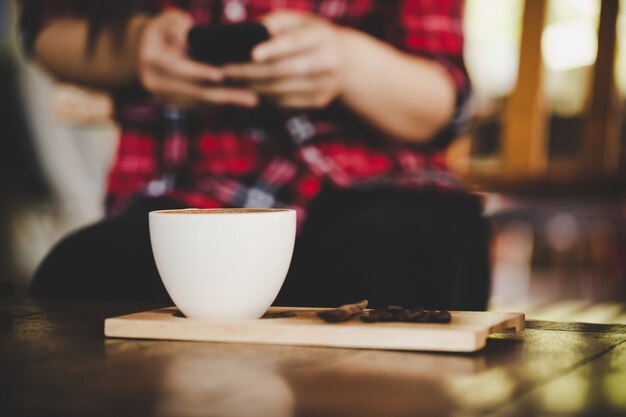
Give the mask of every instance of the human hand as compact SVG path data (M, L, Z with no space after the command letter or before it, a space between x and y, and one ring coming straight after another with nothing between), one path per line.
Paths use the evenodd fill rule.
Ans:
M224 74L219 68L190 60L186 55L187 41L187 33L193 25L192 18L187 14L179 10L168 10L146 21L139 43L137 56L138 62L138 73L141 84L158 99L167 103L188 106L203 104L209 104L236 105L250 107L255 106L259 100L256 93L250 90L225 87L219 83L224 79Z
M244 83L250 89L269 98L279 106L291 108L324 108L340 94L342 81L342 48L341 29L324 19L306 13L289 11L278 11L269 14L262 21L270 33L272 38L253 49L253 63L228 65L222 68L225 77Z

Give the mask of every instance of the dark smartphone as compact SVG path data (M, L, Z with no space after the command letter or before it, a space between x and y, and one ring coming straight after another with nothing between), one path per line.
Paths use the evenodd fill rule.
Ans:
M269 32L261 23L237 23L235 24L205 25L199 25L192 28L188 34L188 54L194 60L214 65L221 65L231 63L238 63L251 61L251 55L254 47L270 38Z

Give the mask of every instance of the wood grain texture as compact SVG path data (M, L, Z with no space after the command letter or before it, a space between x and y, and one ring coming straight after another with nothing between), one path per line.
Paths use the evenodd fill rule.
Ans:
M158 305L78 302L74 301L37 302L30 300L0 300L0 416L129 417L394 417L425 416L434 417L463 416L467 417L517 415L527 417L553 415L623 415L623 350L616 347L626 342L624 327L573 323L529 322L523 332L493 334L479 353L451 353L340 349L313 347L105 338L101 329L105 318L158 308ZM573 398L580 400L575 411L564 413L553 405L570 406ZM584 389L563 396L563 386ZM617 396L612 400L606 387L612 387Z
M452 312L452 322L448 324L414 323L364 323L358 320L341 323L328 324L315 317L315 313L324 309L280 308L271 308L269 312L290 311L298 312L296 317L253 320L202 321L180 317L178 310L173 307L106 319L105 324L105 336L112 337L150 339L204 341L311 346L322 346L348 348L438 351L457 352L473 352L483 348L489 334L510 329L520 331L524 329L524 315L519 313L469 312Z
M596 360L589 361L565 373L559 378L550 381L516 401L512 401L492 415L492 417L562 416L626 416L626 343L622 342L616 346L609 347L604 354L598 356ZM567 402L562 400L568 398ZM600 382L595 384L591 382Z

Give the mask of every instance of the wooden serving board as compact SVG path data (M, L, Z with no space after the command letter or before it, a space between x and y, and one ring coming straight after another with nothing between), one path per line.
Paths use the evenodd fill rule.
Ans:
M489 334L509 330L520 331L524 329L525 320L523 313L469 312L452 312L452 322L447 324L413 323L364 323L358 319L340 323L325 323L314 314L325 309L301 308L270 308L269 313L284 312L295 312L297 316L281 318L266 318L255 320L230 320L210 321L184 318L175 307L171 307L106 319L104 332L107 337L247 343L377 349L442 351L453 352L474 352L484 347Z

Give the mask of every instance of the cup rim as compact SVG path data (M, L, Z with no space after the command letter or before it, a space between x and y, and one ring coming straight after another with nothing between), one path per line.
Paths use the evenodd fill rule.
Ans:
M270 214L295 212L295 210L286 208L209 208L205 209L201 208L184 208L182 209L174 209L156 210L148 212L151 215L170 215L172 214L190 216L215 215L231 215Z

